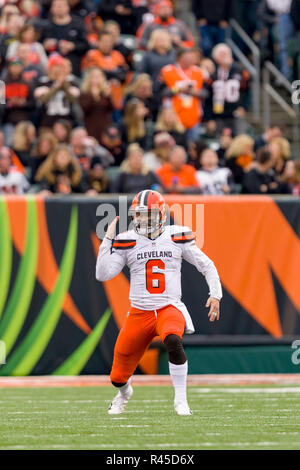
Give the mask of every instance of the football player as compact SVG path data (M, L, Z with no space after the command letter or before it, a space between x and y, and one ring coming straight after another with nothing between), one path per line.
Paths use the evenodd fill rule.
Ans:
M126 264L130 270L130 299L131 307L116 342L113 363L110 377L113 385L118 388L118 393L109 407L108 414L121 414L133 392L131 378L140 360L154 337L159 335L167 350L169 361L169 369L175 391L174 402L175 412L179 415L192 415L186 396L186 385L188 366L187 359L182 343L183 333L191 334L195 331L190 315L181 300L181 265L183 259L194 265L205 277L210 291L206 306L210 308L208 315L211 322L219 319L219 305L222 294L222 290L217 270L213 262L197 247L190 228L176 225L166 225L166 204L161 194L153 190L144 190L134 197L130 210L134 229L122 233L115 237L115 233L118 217L110 224L99 250L96 267L96 278L100 281L106 281L118 275Z

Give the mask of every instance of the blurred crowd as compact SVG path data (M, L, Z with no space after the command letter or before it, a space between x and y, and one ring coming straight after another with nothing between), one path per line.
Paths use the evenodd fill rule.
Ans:
M135 193L144 189L155 189L164 193L191 194L293 194L298 196L300 192L300 165L279 125L273 125L258 136L246 119L251 105L251 77L226 44L230 18L235 18L259 46L264 60L272 60L289 80L298 77L298 53L300 41L300 0L192 0L191 5L195 28L181 19L179 0L96 0L0 0L0 66L1 80L0 120L0 194L40 193L45 195L78 193L94 196L101 193ZM246 55L250 52L234 38Z

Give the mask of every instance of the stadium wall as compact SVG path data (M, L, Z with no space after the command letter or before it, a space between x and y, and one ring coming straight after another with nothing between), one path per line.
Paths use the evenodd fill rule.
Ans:
M44 375L108 374L110 370L115 340L128 309L129 273L127 269L113 280L99 284L94 277L96 256L100 242L95 231L100 218L96 213L100 205L110 204L119 212L119 200L117 196L109 195L95 199L83 197L55 197L47 199L36 196L0 198L0 339L6 344L7 362L0 367L0 375ZM193 336L185 338L191 373L246 372L299 372L291 360L291 343L300 333L300 294L299 277L300 255L300 201L293 198L247 197L235 196L217 197L173 196L166 196L168 204L173 207L172 215L174 222L191 226L196 233L197 242L214 261L220 274L224 292L221 320L210 324L207 318L206 300L208 292L204 278L190 265L183 263L182 272L183 299L191 313L197 333L201 333L201 337ZM154 344L141 361L138 373L166 372L167 359L158 342ZM203 204L202 223L195 223L194 207ZM193 209L184 212L186 205ZM242 344L236 344L236 339L241 339Z

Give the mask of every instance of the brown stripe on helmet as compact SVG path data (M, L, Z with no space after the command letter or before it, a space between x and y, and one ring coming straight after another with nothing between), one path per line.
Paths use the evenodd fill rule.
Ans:
M144 205L147 206L149 195L152 193L150 192L152 191L148 190L147 191L144 198Z

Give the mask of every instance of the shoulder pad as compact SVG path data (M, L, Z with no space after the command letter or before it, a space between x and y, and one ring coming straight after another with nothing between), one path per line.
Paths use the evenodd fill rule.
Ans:
M195 238L192 231L189 227L175 225L171 227L171 238L173 242L178 243L186 243L194 240Z
M136 240L123 239L117 239L119 240L114 240L112 244L112 248L116 249L120 249L123 250L133 248L135 245L136 247Z
M119 249L128 249L133 248L136 244L137 239L136 238L136 233L132 230L130 230L125 232L121 233L115 237L112 244L112 248Z
M131 229L124 232L119 233L116 237L115 235L115 240L132 240L136 241L138 237L138 235L135 231Z

